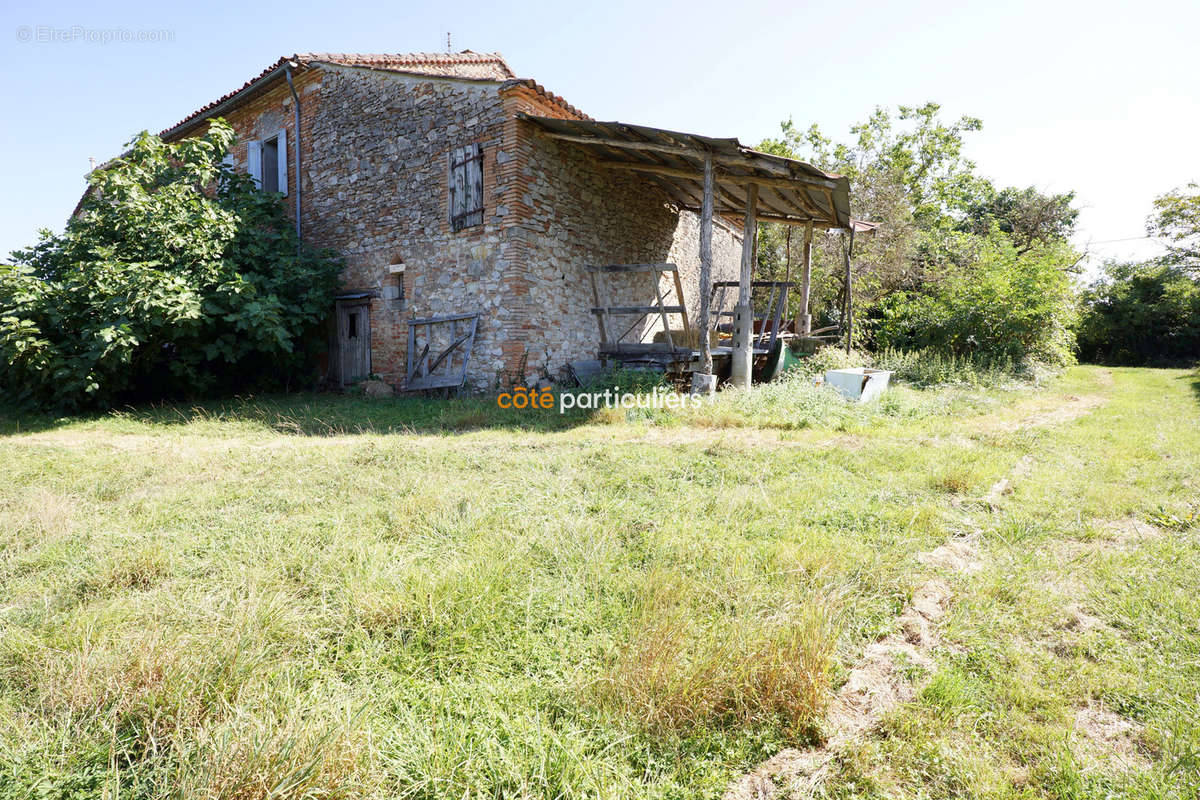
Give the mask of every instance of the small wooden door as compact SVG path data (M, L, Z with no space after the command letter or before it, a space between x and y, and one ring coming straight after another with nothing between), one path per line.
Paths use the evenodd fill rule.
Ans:
M371 372L371 363L370 302L363 300L337 301L336 306L336 325L335 374L338 383L343 386L368 377Z

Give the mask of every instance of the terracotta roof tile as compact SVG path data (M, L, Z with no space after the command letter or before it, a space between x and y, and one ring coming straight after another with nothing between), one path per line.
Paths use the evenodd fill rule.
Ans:
M510 79L516 77L501 55L496 53L477 53L468 50L457 53L367 54L321 53L298 54L293 58L299 62L324 62L352 66L362 66L440 76L498 80Z
M328 63L442 77L481 80L508 81L516 76L499 53L479 53L467 50L458 53L362 54L340 53L306 53L280 58L242 86L218 98L162 132L161 136L166 136L189 124L203 119L212 111L235 96L252 88L260 81L290 62L301 69L316 63Z
M569 103L564 98L545 89L542 85L531 79L513 79L505 82L501 87L501 91L520 86L531 89L537 94L563 109L575 117L586 120L591 120L592 118Z

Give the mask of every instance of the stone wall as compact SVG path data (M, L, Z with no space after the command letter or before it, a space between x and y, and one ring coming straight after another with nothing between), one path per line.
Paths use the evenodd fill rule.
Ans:
M473 384L502 366L495 323L500 306L499 284L493 273L502 220L497 212L495 156L498 148L502 113L496 82L419 78L367 69L328 67L322 80L321 113L313 128L316 153L307 167L314 185L305 202L311 240L336 249L346 258L345 286L349 289L375 291L379 296L372 304L372 369L390 383L403 384L408 319L453 312L478 311L483 313L471 361ZM449 223L448 158L451 149L470 142L483 145L485 217L483 223L454 233ZM402 301L398 275L389 270L394 264L404 264Z
M568 360L596 358L600 330L590 310L594 303L586 265L630 263L673 262L679 266L687 308L694 324L699 306L699 222L696 214L678 211L658 185L630 172L599 167L592 157L576 146L546 137L536 127L515 118L519 112L544 116L568 116L563 110L531 89L519 87L506 91L506 168L502 190L504 201L518 212L510 217L501 254L505 265L506 306L512 310L515 324L509 328L504 352L510 361L526 355L529 371L558 375ZM645 273L601 277L614 304L646 305L655 299L654 286ZM714 280L737 279L742 243L726 225L714 225ZM653 318L630 335L648 341L662 323ZM668 305L675 295L674 281L665 275L661 287ZM668 319L674 328L681 324L676 314Z
M404 75L373 69L325 65L296 75L301 100L302 216L306 242L335 249L345 257L344 289L371 292L372 370L397 387L404 383L407 320L437 314L478 310L482 314L467 380L472 389L485 390L504 382L560 374L568 360L595 358L599 340L586 264L674 261L680 268L687 306L694 320L698 307L698 217L675 209L655 183L629 173L601 168L581 149L545 137L516 112L571 117L571 112L532 86L491 81ZM449 226L448 155L451 148L478 142L483 151L484 223L456 232ZM288 129L289 188L296 186L290 148L295 147L290 94L283 83L226 115L239 135L235 161L245 166L245 142ZM739 232L720 222L714 225L714 280L736 279L741 248ZM618 303L645 304L654 299L653 287L643 273L610 281ZM668 279L662 285L670 303L675 284ZM402 275L391 268L403 263Z

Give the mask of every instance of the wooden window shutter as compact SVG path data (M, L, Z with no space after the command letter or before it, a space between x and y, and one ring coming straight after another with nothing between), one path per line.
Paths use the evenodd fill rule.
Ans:
M468 146L468 158L466 162L466 178L469 194L468 209L472 212L482 212L483 207L483 180L481 147L478 143ZM482 223L482 213L480 213L478 221L474 224Z
M456 231L474 225L482 224L483 218L483 191L482 146L476 143L452 149L449 155L448 183L450 192L449 215L452 229Z
M247 155L247 171L258 189L262 187L262 156L263 144L261 140L248 142Z
M450 205L449 214L452 225L457 229L457 221L461 219L464 212L464 174L460 166L462 164L464 147L451 149L449 160L449 169L448 173L450 193Z
M277 134L277 163L275 167L277 170L277 191L285 195L288 195L288 169L287 146L287 138L285 129L280 129Z

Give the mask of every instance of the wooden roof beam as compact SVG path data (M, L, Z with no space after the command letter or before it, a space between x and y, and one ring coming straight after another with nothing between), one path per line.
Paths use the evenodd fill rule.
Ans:
M828 189L836 188L836 181L816 176L795 177L789 168L782 164L770 161L766 156L751 157L704 151L696 148L645 141L636 141L612 138L560 133L543 129L544 135L550 138L581 144L624 150L644 151L670 154L695 158L711 157L714 164L728 164L765 170L780 180L808 183ZM692 179L702 180L702 170L687 171ZM761 183L767 176L753 179Z
M818 182L805 178L780 178L776 177L735 175L723 172L715 177L716 184L726 186L745 186L752 183L763 187L776 188L787 188L800 192L804 186L816 186L831 194L822 181ZM682 168L645 162L634 162L622 160L601 160L597 163L604 168L631 170L698 181L703 181L703 173Z
M771 187L766 187L771 193L775 194L778 199L773 198L759 191L757 201L760 209L766 209L766 213L772 213L779 216L792 216L793 208L788 207L791 203ZM721 193L733 200L736 204L736 208L740 210L744 209L749 200L748 189L746 199L738 199L735 195L725 192Z

